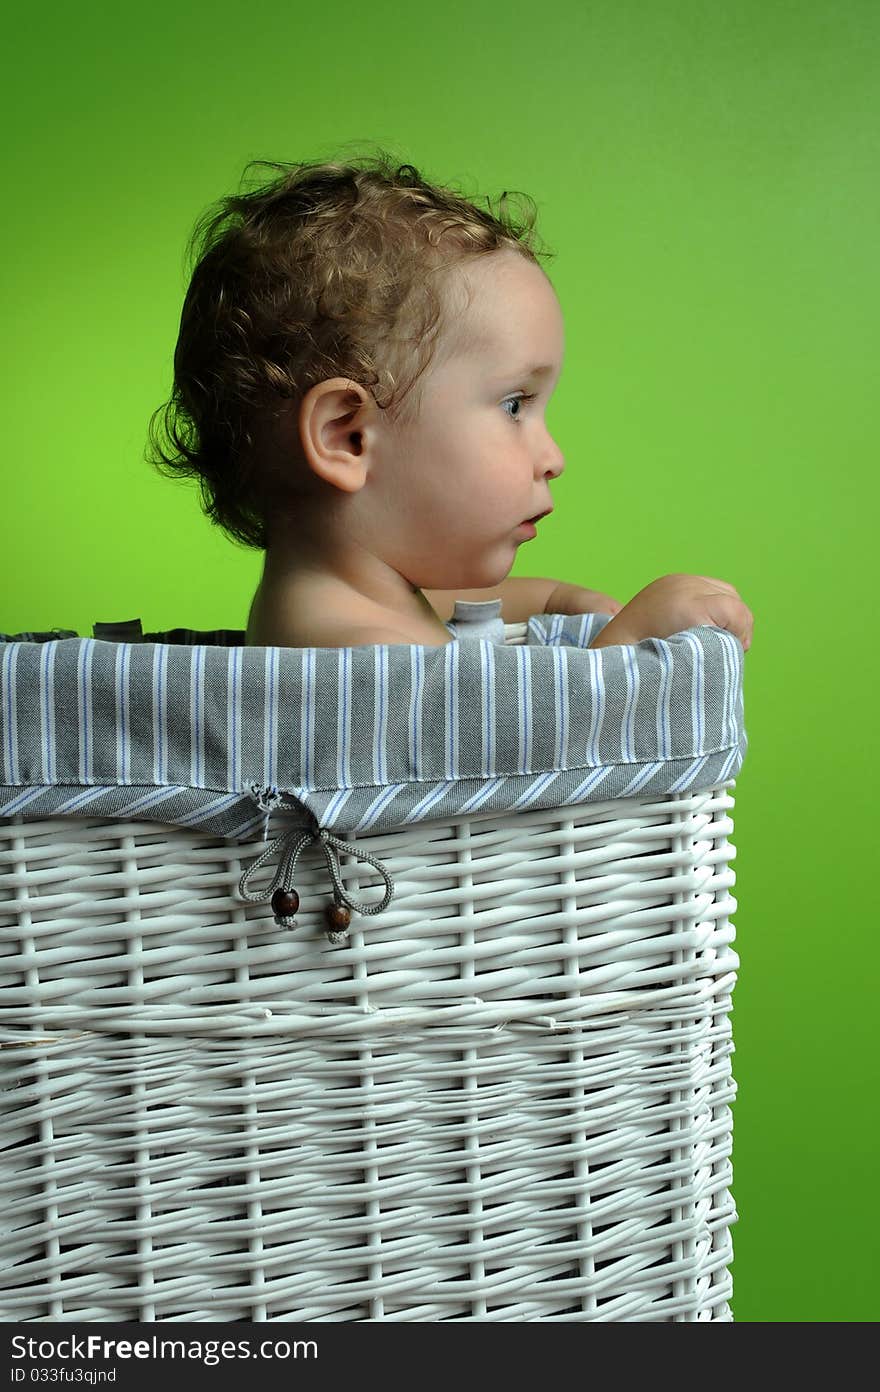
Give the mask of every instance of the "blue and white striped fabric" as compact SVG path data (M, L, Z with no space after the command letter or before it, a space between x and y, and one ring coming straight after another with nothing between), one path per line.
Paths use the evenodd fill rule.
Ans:
M305 821L342 835L471 813L557 806L715 785L737 775L748 747L743 714L743 648L733 634L707 625L629 646L588 647L610 615L535 615L528 621L525 645L505 643L500 601L459 603L447 627L459 641L438 647L402 644L333 649L245 647L243 631L141 633L139 620L120 626L135 642L61 632L0 635L0 816L43 817L66 814L161 821L241 840L264 839L271 807L305 810Z

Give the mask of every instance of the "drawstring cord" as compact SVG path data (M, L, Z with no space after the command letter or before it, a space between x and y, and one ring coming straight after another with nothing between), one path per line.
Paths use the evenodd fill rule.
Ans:
M299 896L292 885L297 859L307 845L316 841L323 850L334 886L334 902L325 909L328 939L335 945L348 938L351 909L363 915L379 914L387 907L394 895L394 881L379 860L354 845L339 838L325 829L298 826L273 840L240 877L238 895L247 902L256 903L271 899L276 924L287 929L296 927L295 914L299 906ZM361 861L371 864L384 879L387 887L385 895L379 904L361 904L348 895L343 887L337 855L340 851L349 854ZM249 878L268 861L272 859L280 847L281 853L271 884L261 891L249 892L246 887Z

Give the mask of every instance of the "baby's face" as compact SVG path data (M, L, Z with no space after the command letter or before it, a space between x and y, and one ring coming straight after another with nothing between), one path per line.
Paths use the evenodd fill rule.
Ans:
M542 270L513 250L482 256L455 272L451 292L461 303L464 277L473 294L471 303L452 322L475 340L472 345L443 359L443 349L422 377L422 403L417 421L401 428L390 451L383 446L383 502L403 525L394 531L407 537L408 557L397 557L401 571L422 588L490 587L499 583L510 571L518 546L531 536L521 523L553 506L550 485L564 467L563 457L545 422L545 409L561 374L564 351L563 318L555 292Z

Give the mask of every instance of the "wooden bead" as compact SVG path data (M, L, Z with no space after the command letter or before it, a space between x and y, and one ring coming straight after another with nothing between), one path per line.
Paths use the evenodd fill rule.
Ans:
M338 932L346 930L350 924L351 916L350 910L343 904L334 901L326 907L326 920L331 931Z
M272 897L271 904L276 917L291 917L298 911L300 901L298 893L294 890L286 891L280 888L275 891Z

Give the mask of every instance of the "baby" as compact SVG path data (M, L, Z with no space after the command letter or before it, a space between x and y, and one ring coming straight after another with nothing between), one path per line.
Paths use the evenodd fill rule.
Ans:
M249 611L247 645L339 647L381 643L441 645L454 640L445 625L457 600L501 599L504 622L520 622L537 613L603 612L613 616L591 646L630 643L708 622L732 630L748 650L754 619L732 585L708 577L672 574L650 584L624 606L606 594L556 579L509 577L518 546L536 535L535 522L553 509L551 486L565 464L544 412L562 372L564 348L562 311L534 240L534 215L520 223L502 200L496 215L382 154L345 163L273 165L278 177L254 191L226 198L197 223L191 242L204 233L181 316L172 399L150 421L157 469L200 477L204 510L233 540L265 551L262 577ZM163 451L152 430L161 411L175 450Z

